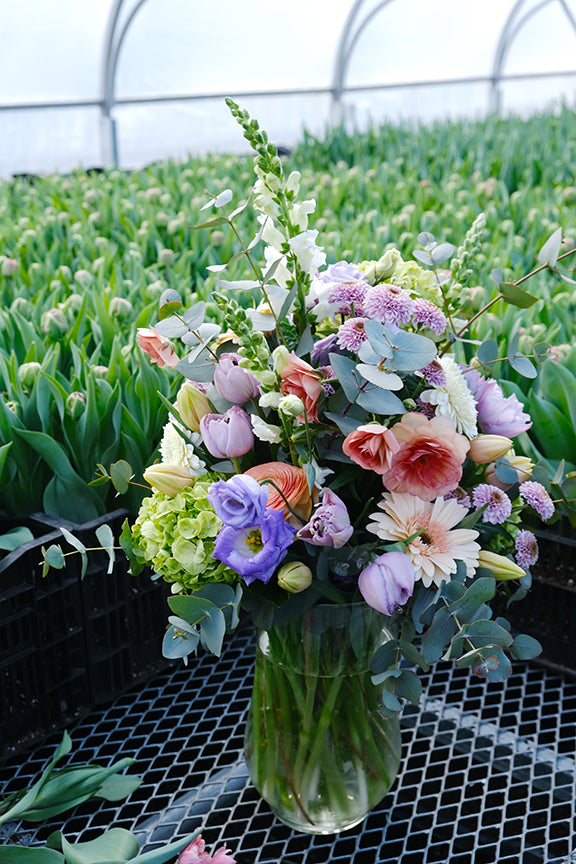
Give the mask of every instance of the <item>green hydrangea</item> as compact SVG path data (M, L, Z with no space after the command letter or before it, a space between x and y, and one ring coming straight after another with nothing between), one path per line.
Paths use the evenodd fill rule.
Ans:
M147 563L168 582L175 583L174 590L179 591L195 590L208 583L221 582L233 584L239 580L238 575L212 556L214 549L214 542L222 524L207 499L207 493L214 480L207 476L198 479L192 487L187 487L173 498L157 491L143 501L137 518L132 528L132 551L135 557Z

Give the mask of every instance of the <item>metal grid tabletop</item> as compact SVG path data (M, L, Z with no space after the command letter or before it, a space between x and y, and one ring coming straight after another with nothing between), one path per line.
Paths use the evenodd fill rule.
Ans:
M400 774L391 792L362 825L331 838L297 834L277 821L250 783L242 755L244 720L250 697L254 639L252 631L245 627L228 640L221 658L203 654L187 668L181 664L128 691L105 708L86 715L69 728L73 744L71 762L109 764L120 757L133 756L138 760L131 770L145 780L125 803L90 801L38 828L12 824L1 829L0 843L42 844L51 831L61 828L68 840L90 840L112 825L134 831L144 849L156 847L202 827L208 850L226 841L239 864L349 862L356 859L363 864L431 864L437 862L456 864L571 864L576 861L576 682L535 666L519 664L506 683L489 685L465 671L441 664L424 679L424 693L420 706L406 705L402 716L403 756ZM30 784L53 754L62 734L54 733L39 747L0 766L0 792L4 794Z

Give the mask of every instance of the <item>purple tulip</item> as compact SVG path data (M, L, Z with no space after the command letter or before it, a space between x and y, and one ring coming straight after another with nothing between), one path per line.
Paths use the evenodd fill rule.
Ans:
M328 546L338 549L345 545L352 535L353 531L345 504L334 492L328 488L324 490L321 505L317 507L309 521L298 533L298 538L312 545L321 546Z
M214 385L220 396L229 402L240 405L259 394L259 383L248 371L239 365L240 355L233 353L224 353L220 357L214 371Z
M268 508L260 524L256 524L239 529L223 525L216 539L213 556L224 563L241 576L247 585L257 579L265 583L269 581L280 561L285 557L287 548L293 541L296 529L286 522L281 511Z
M200 430L203 442L210 453L214 456L220 458L232 458L241 456L252 450L254 439L249 415L242 409L235 405L222 414L207 414L200 419Z
M478 414L478 423L484 433L499 435L512 438L527 430L532 426L532 422L528 414L523 411L523 406L515 395L505 397L500 385L493 379L488 379L481 375L474 369L465 371L465 376L471 391L476 401L476 406Z
M207 496L217 515L225 525L237 529L256 524L261 522L264 516L268 497L268 486L259 484L253 477L246 475L237 475L226 481L219 480L211 486Z
M414 569L411 560L405 553L398 551L391 551L380 556L360 573L358 584L359 589L365 601L372 607L386 615L391 615L399 607L403 606L412 595L414 589L415 577Z

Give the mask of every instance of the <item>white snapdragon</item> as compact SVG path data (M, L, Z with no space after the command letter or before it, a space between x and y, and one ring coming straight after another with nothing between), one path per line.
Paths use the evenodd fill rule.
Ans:
M259 405L264 408L269 407L273 408L277 408L283 395L278 391L274 390L269 392L262 394L259 399Z
M281 429L277 426L266 422L256 415L251 415L251 422L254 434L259 440L270 443L277 444L281 443Z
M285 242L284 236L275 226L272 218L261 212L256 218L261 226L261 237L264 242L275 250L280 254L282 253L282 247Z
M326 262L326 255L322 248L316 244L316 239L319 231L315 229L302 232L289 240L290 247L296 256L298 263L307 274L312 275L320 268L324 266Z
M289 213L291 222L302 231L308 228L308 216L314 212L316 208L316 202L312 199L306 199L308 200L296 203L291 207Z

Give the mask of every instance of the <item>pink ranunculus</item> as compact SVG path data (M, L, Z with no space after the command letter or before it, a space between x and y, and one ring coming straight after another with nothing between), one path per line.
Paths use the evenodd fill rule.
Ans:
M250 417L242 408L234 405L223 414L210 413L203 416L200 421L200 431L204 445L212 455L218 458L232 458L244 455L251 450L254 444L254 439Z
M261 483L267 480L272 481L274 485L266 483L268 490L267 507L283 511L286 521L298 528L309 519L313 504L306 473L302 468L283 462L269 462L256 465L243 472ZM293 515L292 511L298 515Z
M462 466L469 448L469 440L457 432L452 422L441 415L428 420L423 414L407 413L391 429L400 446L391 458L390 466L386 468L382 474L383 484L388 490L417 496L424 501L431 501L448 493L459 485L462 475Z
M200 834L179 854L177 864L236 864L236 860L231 855L226 845L221 847L211 856L205 849L205 842Z
M150 356L152 362L157 363L159 367L166 365L173 368L179 363L180 359L172 347L170 343L153 328L138 328L137 333L137 340L141 349Z
M345 437L342 448L344 453L353 461L364 469L373 471L378 474L383 474L390 466L391 458L400 446L391 429L376 423L372 423L361 426Z
M415 573L413 564L408 555L399 551L392 551L383 554L377 558L360 573L358 584L360 592L368 605L389 616L398 608L404 605L412 595L415 582Z
M281 384L280 389L283 395L296 395L301 399L305 407L306 419L310 422L317 422L318 400L323 392L322 375L310 365L298 357L295 353L291 352L286 363L280 371ZM304 415L299 415L297 419L304 423Z

